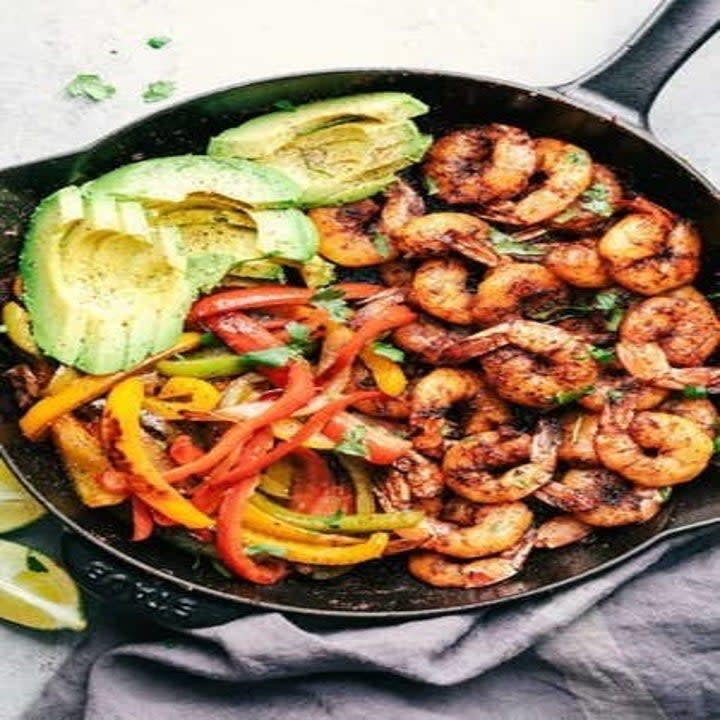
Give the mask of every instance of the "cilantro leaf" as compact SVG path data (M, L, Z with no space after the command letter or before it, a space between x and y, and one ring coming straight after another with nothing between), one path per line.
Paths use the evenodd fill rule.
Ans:
M666 502L670 497L672 493L672 487L664 487L657 490L659 494L662 502Z
M291 321L286 324L285 329L287 330L290 341L289 346L298 353L303 353L310 349L312 345L312 341L310 337L310 331L308 327L295 321Z
M293 112L297 110L297 106L291 101L287 99L280 99L272 103L273 107L278 110L282 111Z
M491 228L489 238L491 243L496 251L501 254L512 255L523 257L540 257L545 255L545 251L529 242L517 241L511 236L500 231L495 228Z
M595 391L595 386L587 386L578 390L562 391L555 394L552 399L553 403L557 405L565 405L573 402L580 398L590 394Z
M606 364L614 361L616 357L615 352L611 349L599 348L592 345L589 350L589 354L593 359L602 364Z
M344 292L336 288L326 287L317 291L311 299L311 304L319 308L325 309L328 313L331 319L337 322L344 322L348 320L350 316L350 310L344 299Z
M167 99L175 92L176 86L175 82L171 81L160 80L148 84L142 96L144 101L148 103L157 102Z
M153 36L148 39L146 43L150 48L156 49L160 49L166 46L172 41L170 37L166 36Z
M398 363L402 363L405 358L405 354L402 350L391 344L386 342L376 341L371 346L372 350L375 354L379 355Z
M82 97L97 102L105 100L113 96L116 91L116 87L104 82L100 76L96 74L78 74L65 88L66 92L73 97Z
M608 217L612 215L613 209L609 201L610 197L610 193L608 187L600 183L595 183L588 188L581 196L581 205L586 210L602 217Z
M250 556L259 555L271 555L277 557L284 557L287 555L287 551L283 546L267 543L256 543L247 545L244 549L246 554Z
M624 395L624 392L621 390L615 389L611 389L606 392L605 396L607 400L611 403L616 403L620 401Z
M334 449L336 452L368 458L368 449L365 441L365 437L367 433L367 428L361 425L358 425L347 430L344 434L341 442L336 445Z
M620 301L620 293L616 290L611 289L597 293L594 299L593 305L595 309L607 312L617 308L618 304Z
M332 529L340 529L340 520L345 516L341 510L336 510L334 513L326 517L324 521L327 526Z
M713 447L714 453L720 453L720 436L717 437L713 439Z
M708 393L707 389L703 386L697 385L686 385L682 390L682 394L684 398L693 399L702 398L706 397Z
M49 569L34 555L29 551L26 558L26 568L30 571L36 573L48 573Z
M281 367L287 364L291 358L296 357L297 353L294 349L286 345L266 349L247 352L240 355L241 361L247 363L248 366L259 365L270 367Z
M426 174L423 178L423 183L425 187L427 195L433 195L437 194L439 190L436 181L431 177Z
M379 232L376 232L372 234L371 240L376 250L381 257L386 258L391 255L391 247L386 236Z
M588 162L588 158L586 154L582 152L578 151L573 151L566 154L565 159L571 164L576 165L585 164Z

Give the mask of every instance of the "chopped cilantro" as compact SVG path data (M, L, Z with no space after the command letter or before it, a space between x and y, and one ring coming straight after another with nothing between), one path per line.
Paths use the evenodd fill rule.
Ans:
M375 354L380 355L398 363L402 363L405 358L405 354L402 350L391 344L385 342L377 341L372 344L372 350Z
M594 392L595 388L594 386L587 386L579 390L562 391L555 394L552 399L553 403L557 405L565 405L573 402L578 399Z
M288 345L281 346L243 353L240 357L248 366L260 365L271 367L281 367L287 364L290 359L297 356L297 351Z
M720 453L720 437L716 437L713 441L713 447L714 453Z
M344 434L341 442L336 445L334 450L343 454L360 456L365 458L368 457L368 450L365 441L365 437L367 430L365 426L360 425L347 429Z
M703 386L697 385L687 385L682 389L682 393L685 398L692 399L702 398L706 397L708 393L707 389Z
M606 364L614 361L616 357L614 351L610 349L600 348L594 346L590 346L589 353L593 359L602 364Z
M378 232L372 233L372 242L376 250L381 257L386 258L391 255L391 247L386 236Z
M588 188L581 196L581 203L583 208L592 213L604 217L608 217L612 215L613 209L609 201L610 194L607 186L600 183L595 183Z
M247 545L244 549L246 554L251 556L258 555L271 555L277 557L284 557L287 555L287 551L283 546L267 543L256 543Z
M34 555L29 551L26 558L26 568L30 571L36 573L48 573L49 569Z
M287 99L280 99L272 103L273 107L278 110L283 111L289 112L293 112L297 110L297 106L291 101Z
M617 331L624 315L624 311L620 308L615 308L610 314L605 323L607 330L613 332Z
M166 46L171 42L171 38L167 36L153 36L148 39L146 43L150 48L156 49L160 49Z
M326 287L317 291L311 299L311 304L317 307L324 309L328 312L331 319L337 322L344 322L348 320L350 316L350 311L344 299L344 292L336 288Z
M596 293L593 304L596 309L603 311L608 312L616 308L620 300L620 295L618 291L612 289Z
M299 353L303 353L310 349L312 345L312 341L310 337L310 331L308 327L300 323L293 321L289 321L285 327L288 333L290 340L289 346Z
M670 497L672 493L672 487L664 487L658 489L659 494L662 502L666 502Z
M345 516L341 510L336 510L334 513L326 517L324 521L327 526L332 529L339 529L340 525L340 520Z
M65 88L66 92L73 97L82 97L97 102L105 100L113 96L116 91L115 87L104 82L99 75L93 74L78 74Z
M606 392L606 399L611 403L616 403L620 401L624 395L624 391L616 389L611 389Z
M566 160L570 163L574 165L585 164L588 162L588 156L583 152L577 151L573 151L566 154Z
M495 228L491 228L489 237L494 249L500 254L513 255L523 257L539 257L545 255L544 251L531 243L518 241L511 236L500 231Z
M175 92L176 86L175 82L170 81L161 80L149 83L142 95L144 101L149 103L162 101L170 97Z
M436 182L432 177L426 175L422 177L425 188L428 195L434 195L438 193L438 186Z

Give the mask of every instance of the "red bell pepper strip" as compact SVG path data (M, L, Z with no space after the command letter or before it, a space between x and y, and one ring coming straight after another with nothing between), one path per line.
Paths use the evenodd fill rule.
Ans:
M207 473L225 458L238 444L246 441L253 433L277 420L286 418L309 402L315 394L314 380L310 365L304 361L292 362L288 367L288 384L280 398L273 403L268 409L251 419L236 424L226 431L213 448L193 461L172 469L165 473L165 479L169 482L174 483L194 475L201 475Z
M225 494L221 503L217 523L216 546L221 559L228 568L241 577L251 582L264 585L274 584L286 576L289 571L287 564L278 560L271 560L261 563L256 562L245 551L243 539L243 526L242 519L248 499L257 486L258 476L248 477L238 483Z
M375 399L382 394L376 391L358 391L332 401L310 417L292 437L276 446L272 451L253 461L246 463L223 476L217 478L213 481L214 485L227 487L244 478L258 473L262 470L298 448L305 441L317 432L321 432L332 417L354 403L366 399Z
M171 459L178 465L182 465L197 459L204 454L204 450L197 445L189 435L183 434L176 437L172 442L169 448L168 453Z
M239 354L282 346L282 341L276 337L259 322L240 312L235 312L208 317L204 321L203 325L222 340L226 345ZM287 382L287 368L258 367L259 371L278 386L284 386Z
M408 324L416 319L416 314L405 305L394 305L384 310L382 314L370 318L361 325L355 332L353 336L348 342L338 353L331 366L324 370L318 378L318 382L323 384L329 381L335 375L351 365L357 356L364 347L386 331Z
M133 533L131 539L134 541L142 541L147 539L151 536L154 526L153 518L150 507L137 496L132 496L131 501L132 515Z
M365 421L349 412L341 412L332 417L324 427L323 433L336 442L340 442L355 428L362 427L364 431L362 438L368 452L367 459L370 463L381 465L390 464L408 452L413 445L410 441L394 434L381 425Z
M232 289L206 296L197 301L192 307L186 319L188 326L193 326L214 315L222 314L234 311L269 307L279 305L302 305L310 303L317 290L312 288L293 287L281 285L266 285L260 287ZM382 286L366 283L341 283L332 287L343 292L345 299L351 300L368 298L384 289Z
M292 482L290 487L289 508L295 511L312 515L331 515L339 510L344 514L350 514L355 511L353 494L350 487L338 479L331 471L326 461L320 453L307 448L299 447L293 453L293 458L299 461L299 466L293 475Z

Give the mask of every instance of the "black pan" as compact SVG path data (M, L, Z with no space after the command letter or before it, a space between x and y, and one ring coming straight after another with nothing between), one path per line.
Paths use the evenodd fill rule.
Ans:
M720 11L717 0L680 0L664 4L623 50L596 71L559 89L533 89L491 79L422 71L390 70L343 71L277 78L213 93L165 110L116 133L79 153L0 171L0 227L5 239L0 255L0 278L12 275L18 245L30 210L39 199L64 184L83 182L117 166L144 157L203 151L210 136L255 114L271 110L273 101L287 99L295 103L365 91L398 90L412 93L430 104L432 113L421 121L425 130L436 133L454 125L497 121L522 126L533 134L564 138L587 148L597 160L622 170L632 187L698 224L708 248L702 284L716 268L720 238L720 202L711 184L647 134L647 116L652 100L672 72L717 28ZM80 583L116 606L147 612L160 622L177 626L198 626L219 622L258 608L359 619L422 616L481 607L553 590L615 565L654 541L680 531L720 522L720 485L715 478L705 478L678 489L662 513L643 525L617 529L590 544L553 551L536 551L519 577L499 585L478 590L441 590L418 583L404 571L402 559L372 562L341 578L322 583L292 578L274 587L258 587L222 577L208 567L194 568L191 558L162 541L129 542L127 525L109 511L88 510L74 497L51 446L28 443L19 436L11 414L6 414L0 437L2 453L29 490L70 530L65 539L65 560Z

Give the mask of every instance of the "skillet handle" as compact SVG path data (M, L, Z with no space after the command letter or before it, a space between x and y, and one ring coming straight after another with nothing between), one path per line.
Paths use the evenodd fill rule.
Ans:
M634 125L647 129L649 112L654 99L672 75L695 50L720 27L720 2L716 0L664 0L621 49L575 81L553 88L559 92L590 106L597 106Z

